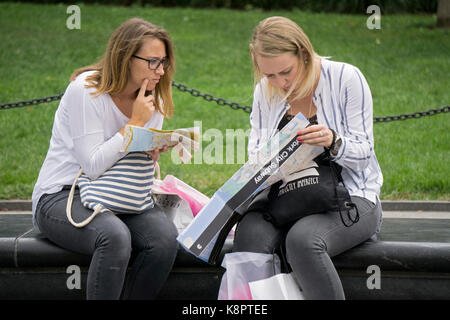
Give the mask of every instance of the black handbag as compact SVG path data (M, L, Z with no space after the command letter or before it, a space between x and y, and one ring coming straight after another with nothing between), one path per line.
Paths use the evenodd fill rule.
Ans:
M290 175L291 180L287 181L280 181L271 186L268 196L268 219L276 226L281 227L291 224L300 219L311 214L324 213L331 211L336 211L340 213L341 219L345 226L349 226L355 223L359 220L359 213L357 207L352 201L341 176L342 167L331 160L331 157L328 150L326 150L314 159L318 167L312 167ZM342 213L346 213L351 223L345 223ZM353 209L357 212L353 218L351 212Z

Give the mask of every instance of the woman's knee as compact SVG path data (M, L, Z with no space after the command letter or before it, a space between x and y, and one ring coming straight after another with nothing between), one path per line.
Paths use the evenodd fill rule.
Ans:
M293 226L292 226L287 234L285 244L286 242L286 246L287 254L292 253L299 253L317 251L315 252L326 251L326 244L321 237L307 220L308 216L296 222Z
M131 253L131 237L130 232L127 227L124 223L118 219L104 219L108 220L99 226L97 225L96 227L98 234L95 244L96 248L100 248L109 250L114 253L118 256L122 256L125 258L130 257ZM114 216L111 217L115 218Z
M282 237L282 230L278 229L270 222L264 218L264 213L257 211L253 211L245 214L239 223L236 230L233 247L233 252L241 252L245 251L263 253L273 253L274 249L278 248Z
M163 213L152 212L153 216L151 220L147 223L152 224L152 228L148 228L145 232L141 230L132 230L136 233L132 236L136 237L136 243L137 249L151 252L154 255L163 257L166 256L171 256L175 255L178 249L178 244L177 239L178 233L177 229L171 220ZM156 219L155 215L161 215Z
M151 245L154 249L159 250L162 254L169 253L167 254L172 254L178 250L178 246L177 237L178 233L175 227L169 226L163 234L153 243Z

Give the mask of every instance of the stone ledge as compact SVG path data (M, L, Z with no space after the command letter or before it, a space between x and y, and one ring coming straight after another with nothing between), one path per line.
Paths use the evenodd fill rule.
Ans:
M384 211L445 211L450 212L450 201L435 201L413 200L382 200L382 207ZM0 200L0 213L10 211L31 211L32 207L31 200Z

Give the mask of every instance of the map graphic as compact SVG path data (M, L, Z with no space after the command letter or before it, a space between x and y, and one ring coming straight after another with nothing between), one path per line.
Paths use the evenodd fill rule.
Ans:
M182 144L184 148L188 149L199 150L199 142L200 138L199 127L186 128L182 128L174 130L159 130L151 128L146 128L128 125L125 128L123 145L122 146L122 152L144 151L150 151L156 149L160 149L165 146L172 147L178 144Z

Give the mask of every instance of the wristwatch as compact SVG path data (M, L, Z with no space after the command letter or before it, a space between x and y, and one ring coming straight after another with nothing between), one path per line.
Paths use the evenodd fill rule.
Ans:
M333 139L332 143L329 148L330 153L334 156L337 156L338 153L342 144L342 140L341 136L335 131L336 130L330 129L332 131L333 135Z

